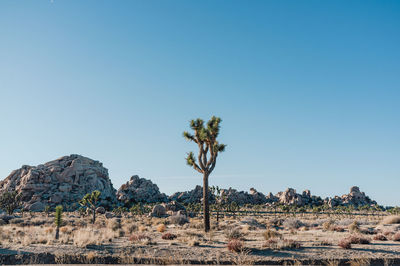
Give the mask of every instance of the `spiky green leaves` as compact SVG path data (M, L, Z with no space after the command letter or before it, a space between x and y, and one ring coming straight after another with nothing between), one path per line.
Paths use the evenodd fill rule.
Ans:
M191 128L196 131L197 130L199 130L204 127L204 121L202 119L198 118L199 119L191 120L190 125Z
M196 160L194 156L193 152L189 152L188 154L187 152L187 156L186 159L187 165L192 166L194 165Z
M100 191L96 190L91 193L86 194L79 202L79 204L85 207L90 207L88 208L94 209L97 207L97 203L100 197L101 193Z
M194 131L194 135L186 131L182 134L187 140L192 141L198 144L199 150L198 161L199 165L196 164L196 159L193 153L194 152L190 152L186 158L186 163L201 173L211 173L214 169L217 156L219 152L223 152L227 146L224 144L219 144L217 140L216 140L219 134L220 128L221 118L213 116L207 123L205 128L203 120L199 118L191 121L190 126Z
M62 225L62 215L63 207L60 205L55 208L55 224L58 228L59 227Z

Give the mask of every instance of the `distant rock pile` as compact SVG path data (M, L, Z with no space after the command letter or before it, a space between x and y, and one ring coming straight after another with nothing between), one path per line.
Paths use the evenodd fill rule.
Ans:
M367 196L366 196L364 192L360 192L360 188L356 186L352 186L349 194L345 194L340 197L336 196L332 198L327 198L325 201L326 205L327 203L330 207L341 206L347 206L351 205L355 206L374 205L378 204L377 203L377 202L372 200Z
M193 190L184 192L177 192L172 195L168 198L171 201L175 201L186 204L193 203L200 203L203 197L203 190L201 186L197 185ZM214 200L212 196L213 195L210 195L210 199L213 201Z
M265 195L253 188L250 189L250 193L230 188L222 190L222 194L227 203L236 202L238 205L253 204L282 205L311 206L319 206L326 204L332 207L339 206L339 205L344 206L352 205L356 206L369 205L377 205L376 201L372 201L364 192L360 192L359 187L352 187L349 194L346 194L340 197L336 196L333 198L329 198L323 199L319 196L311 195L310 190L304 190L301 194L297 193L295 189L289 188L274 195L271 193ZM177 192L168 198L172 200L186 204L191 203L200 203L202 199L202 186L196 186L196 188L190 191L182 192ZM213 202L214 198L211 196L209 201Z
M53 207L60 204L69 207L78 206L78 202L86 193L90 193L95 190L101 191L101 198L100 205L107 207L111 207L111 205L116 203L115 190L109 178L107 169L101 163L79 155L70 155L34 167L25 165L14 171L6 178L0 182L0 193L6 191L15 191L21 194L24 209L35 211L42 211L46 205Z
M136 175L132 176L128 182L122 185L118 191L114 189L108 174L108 170L99 162L79 155L70 155L34 167L25 165L14 171L0 183L0 193L7 191L15 191L21 195L24 209L32 211L42 211L47 206L53 207L60 204L69 209L73 210L79 207L78 202L86 194L96 190L101 191L101 198L100 205L106 208L122 205L128 207L135 203L166 203L154 211L154 215L161 215L163 207L165 212L185 212L181 204L202 203L203 191L202 186L197 186L192 190L184 192L177 192L169 197L159 191L158 186L149 180L140 177ZM267 205L271 206L276 205L317 206L325 204L331 207L342 206L350 206L377 205L376 201L372 200L362 192L355 186L350 189L350 194L323 199L318 196L311 195L310 191L306 190L299 194L292 187L274 195L270 193L266 195L253 188L248 192L241 191L231 188L221 190L222 197L226 203L234 202L239 205L252 204ZM215 199L214 195L210 194L210 202L214 203ZM103 213L106 209L101 209Z
M126 184L123 184L117 192L117 199L125 205L128 206L134 203L140 203L138 202L146 203L167 202L168 200L167 196L163 193L160 193L158 186L149 180L140 177L134 174Z

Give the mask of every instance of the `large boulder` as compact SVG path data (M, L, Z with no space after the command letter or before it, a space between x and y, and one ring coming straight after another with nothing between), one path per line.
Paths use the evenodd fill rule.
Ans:
M108 171L100 162L78 155L70 155L36 166L29 166L25 165L14 171L0 183L0 193L6 191L15 191L21 194L24 209L39 211L43 210L46 205L53 207L61 204L67 209L75 209L79 206L78 201L86 194L96 190L101 191L100 201L100 205L110 207L117 202L115 194L115 190L108 175Z
M125 184L123 184L117 192L117 199L121 202L127 206L129 206L135 203L152 203L167 202L167 197L164 193L160 193L158 186L149 180L143 178L139 178L139 176L135 175L130 178L130 180Z

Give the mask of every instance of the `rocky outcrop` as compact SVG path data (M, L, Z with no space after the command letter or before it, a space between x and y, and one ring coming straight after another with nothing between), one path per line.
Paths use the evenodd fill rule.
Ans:
M277 203L285 205L290 205L303 206L307 205L318 206L323 204L323 201L321 197L316 196L312 196L310 190L306 190L301 193L303 194L298 194L293 188L289 188L282 192L278 192L273 198L275 199L274 202Z
M42 211L46 205L53 207L57 205L62 205L67 209L75 209L79 206L78 202L85 194L90 193L95 190L99 190L101 194L100 206L110 207L116 203L115 190L109 178L107 169L103 167L102 163L79 155L70 155L36 166L29 166L25 165L14 171L4 180L0 182L0 193L6 191L15 191L21 194L24 209L35 211Z
M267 200L264 194L258 192L253 188L250 189L250 193L242 191L238 191L235 189L230 188L228 189L224 189L221 194L223 199L226 203L230 203L234 202L238 204L238 205L251 204L264 204L268 201Z
M367 196L366 197L365 193L360 191L359 187L355 186L352 186L349 194L345 194L340 197L336 196L332 198L327 198L325 201L326 205L327 203L330 207L341 206L347 206L351 205L356 206L373 205L377 205L377 202L372 200Z
M186 204L193 203L200 203L202 200L203 194L203 190L201 186L197 185L193 190L189 191L181 192L177 192L172 195L168 198L171 201L175 201Z
M126 184L123 184L117 192L117 199L125 205L128 206L132 205L134 203L148 203L167 202L168 198L164 193L160 193L158 186L149 180L140 177L134 174Z

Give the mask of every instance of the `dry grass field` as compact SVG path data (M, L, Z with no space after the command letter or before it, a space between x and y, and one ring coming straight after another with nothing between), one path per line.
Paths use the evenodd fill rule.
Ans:
M304 215L295 217L291 215L281 215L277 217L232 217L222 218L218 225L213 218L212 231L208 233L203 233L201 217L185 219L177 217L158 218L143 216L124 216L107 219L100 214L95 224L91 224L89 217L80 217L78 213L65 213L63 225L60 229L60 240L55 240L54 216L38 213L25 214L23 218L15 218L0 226L0 264L19 263L61 263L109 263L136 263L179 264L199 263L208 264L296 264L307 263L330 265L338 265L344 262L352 263L352 265L368 265L372 261L377 260L388 265L395 265L400 258L400 217L357 217Z

